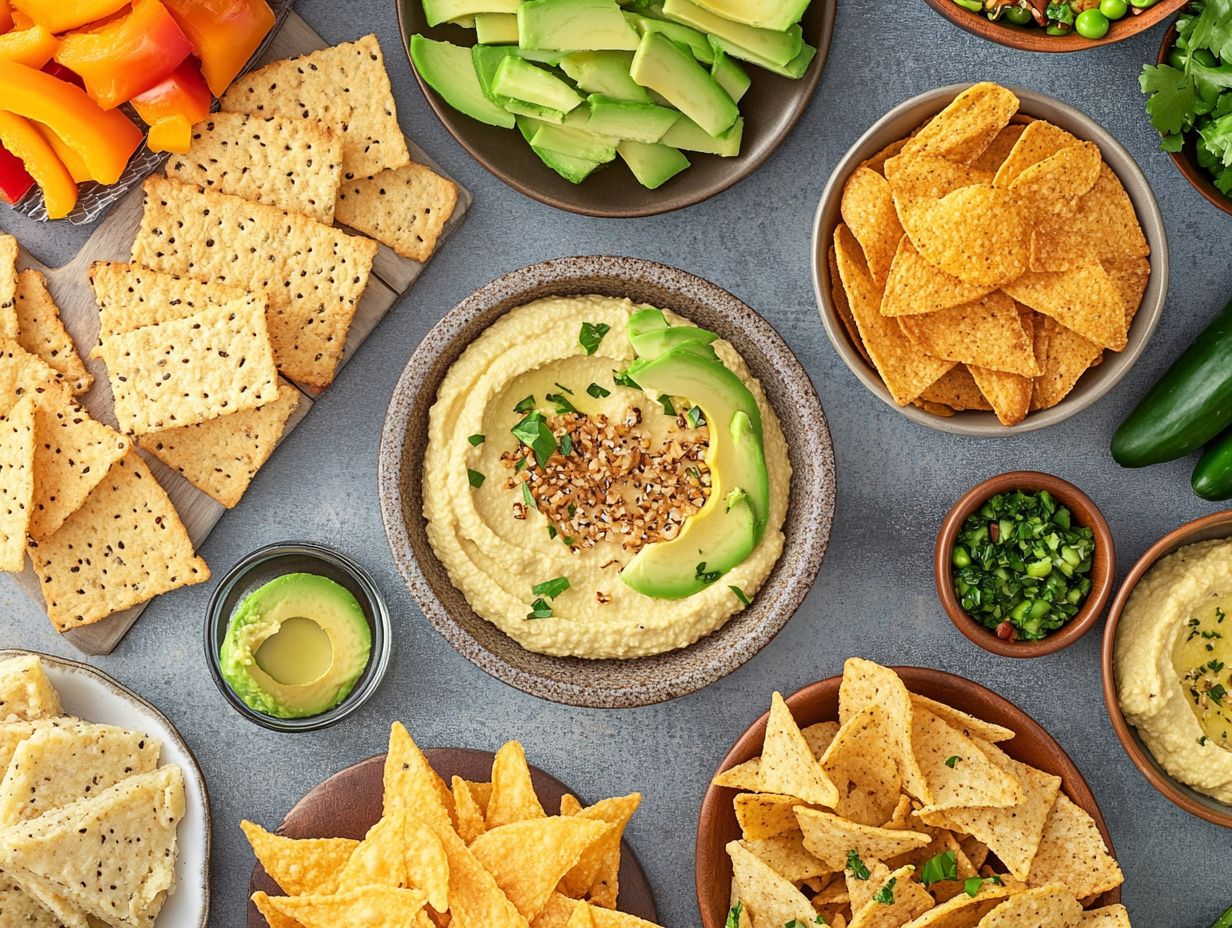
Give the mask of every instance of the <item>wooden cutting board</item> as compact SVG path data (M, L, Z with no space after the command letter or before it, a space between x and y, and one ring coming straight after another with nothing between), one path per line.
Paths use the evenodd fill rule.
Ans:
M99 315L87 274L89 266L98 260L127 261L142 216L143 192L140 185L125 195L100 222L99 227L72 261L60 268L47 268L22 249L18 261L19 267L42 270L78 351L94 376L94 387L79 400L96 419L116 427L112 397L104 363L87 358L98 337ZM373 265L372 275L353 319L341 365L345 363L424 270L424 263L401 257L382 244ZM195 546L199 548L226 510L221 505L150 455L143 455L176 507ZM67 631L63 637L85 654L109 654L135 622L147 604L142 604L91 625ZM297 56L325 47L327 43L297 14L289 15L263 55L262 62ZM446 226L439 248L462 222L471 202L470 192L460 186L456 210ZM39 581L28 561L25 571L14 576L20 587L41 607L43 602ZM297 386L303 395L298 407L287 422L284 438L309 412L316 389ZM413 159L447 176L426 154L408 139Z

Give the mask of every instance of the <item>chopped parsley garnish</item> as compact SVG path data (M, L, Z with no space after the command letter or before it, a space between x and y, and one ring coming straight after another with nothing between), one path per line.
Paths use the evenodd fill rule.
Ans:
M1224 698L1228 692L1222 684L1216 684L1207 691L1209 698L1218 705L1222 706Z
M658 399L663 408L665 414L673 417L676 415L676 411L670 397L666 395L661 395Z
M537 505L532 493L528 482L524 481L522 484L522 492L523 502L528 511L533 511L538 509Z
M852 874L853 877L859 880L868 880L870 876L870 871L864 863L858 853L856 849L852 849L847 852L845 869Z
M922 883L926 886L943 881L958 879L956 855L954 851L946 851L931 858L925 862L922 868L920 878Z
M567 504L567 511L569 518L573 518L575 516L577 509L576 504L572 503Z
M695 578L706 584L710 584L716 581L722 575L722 571L707 571L705 562L699 562L695 571Z
M751 600L739 586L733 585L729 585L729 588L743 605L747 607L751 605Z
M584 322L581 326L579 337L579 342L588 355L593 355L604 337L610 330L610 325L603 323L594 323Z
M808 924L826 926L828 925L823 915L818 914L811 923L808 923L796 918L794 918L785 923L784 928L808 928Z
M951 769L955 769L957 765L962 759L959 755L952 755L945 760L945 765Z
M570 434L566 432L566 433L562 435L559 441L559 449L562 455L567 455L571 453L573 449L573 440Z
M574 391L558 382L555 382L555 386L563 393L573 395Z
M686 413L686 419L691 428L698 428L706 424L701 408L693 405Z
M743 902L739 901L729 910L725 924L725 928L739 928L741 920L741 916L743 911Z
M545 399L555 405L556 410L559 415L563 415L577 412L576 408L568 398L562 394L558 393L549 393L545 395Z
M630 376L627 370L621 371L612 370L614 385L618 387L625 387L635 389L640 389L640 385Z
M595 383L591 383L587 388L586 392L592 397L598 399L606 398L611 395L611 391Z
M485 434L473 434L467 438L470 445L475 446L482 444L485 440Z
M542 413L536 412L531 413L513 427L512 431L515 437L532 450L539 465L543 467L557 448L557 442Z
M519 473L527 466L527 458L523 457L519 458L514 467L514 472L515 474Z
M513 410L515 413L524 414L528 413L535 409L536 401L534 396L530 395L521 400L515 405Z
M554 525L549 524L547 527L548 536L550 540L554 540L557 537L558 531Z
M544 598L536 598L531 605L531 611L527 616L527 620L542 619L551 617L553 615L551 606Z
M984 884L989 883L996 885L1002 885L1001 877L994 875L987 877L979 877L979 876L967 878L964 882L964 892L970 897L975 898Z
M532 587L532 592L535 596L546 597L552 599L556 598L569 589L570 585L569 580L565 577L558 577L551 580L545 581L537 584Z
M470 485L474 488L478 488L482 486L486 479L485 475L478 471L468 468L467 472Z
M892 905L894 902L894 888L897 878L892 876L878 891L873 897L874 902L883 905Z

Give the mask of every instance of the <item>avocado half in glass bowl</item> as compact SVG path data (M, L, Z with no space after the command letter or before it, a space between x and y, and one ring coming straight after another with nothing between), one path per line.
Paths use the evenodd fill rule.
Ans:
M263 547L243 558L222 578L209 603L204 631L205 654L215 683L230 705L247 719L272 730L290 732L319 730L337 723L361 707L377 689L387 669L390 653L390 619L384 600L368 572L344 554L307 542L284 542Z

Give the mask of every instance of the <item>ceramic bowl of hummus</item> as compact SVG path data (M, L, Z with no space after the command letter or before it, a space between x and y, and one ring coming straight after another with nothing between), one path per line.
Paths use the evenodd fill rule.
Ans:
M1232 827L1232 617L1232 511L1210 515L1178 528L1151 547L1130 572L1114 600L1107 621L1102 653L1104 696L1113 725L1131 760L1158 791L1185 811L1226 827Z
M546 699L598 707L639 706L692 692L738 667L768 642L796 610L820 568L833 516L836 476L826 419L809 379L778 335L759 315L726 291L675 268L630 258L582 256L536 264L492 281L446 315L411 358L391 400L380 451L380 493L385 526L399 570L429 621L467 658L503 681Z

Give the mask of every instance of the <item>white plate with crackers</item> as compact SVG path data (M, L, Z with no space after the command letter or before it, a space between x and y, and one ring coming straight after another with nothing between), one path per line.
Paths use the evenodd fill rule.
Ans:
M122 846L111 851L111 861L129 874L138 871L135 881L161 898L141 912L114 913L104 920L101 911L88 911L92 925L192 928L206 928L209 909L209 858L211 835L209 804L205 780L193 754L171 722L161 712L110 677L88 665L43 654L16 650L0 650L0 669L18 667L28 680L15 686L8 670L0 674L0 767L11 768L9 754L34 741L5 737L29 719L39 735L52 734L46 729L72 730L73 725L116 726L104 733L121 736L144 735L138 744L147 772L135 766L133 776L96 795L95 802L127 783L177 772L171 785L151 789L155 807L169 800L169 816L183 816L161 833L170 840L174 861L174 880L161 899L164 878L155 862L148 873L119 860L126 850L118 821L105 821ZM80 749L73 775L92 758L103 764L108 750L105 746ZM156 845L162 822L152 822L137 844ZM50 808L42 818L30 819L22 828L82 805L83 800L61 808ZM73 852L69 848L57 856L64 873L73 866ZM0 885L3 904L16 902L8 885ZM38 658L24 665L7 662ZM46 851L56 850L44 841Z
M910 419L941 431L974 436L995 436L1041 428L1071 417L1103 397L1131 368L1155 331L1167 293L1168 257L1164 223L1148 183L1128 152L1091 118L1045 95L985 83L938 88L903 102L871 127L839 163L825 188L815 219L813 281L823 323L840 357L869 390Z

